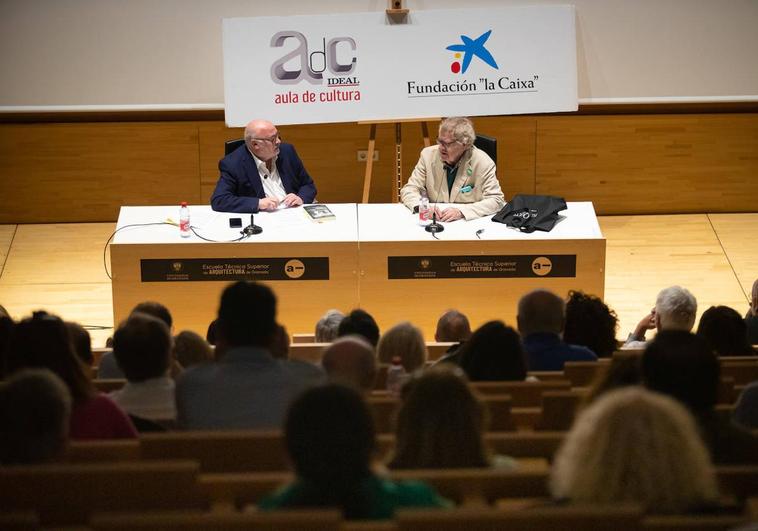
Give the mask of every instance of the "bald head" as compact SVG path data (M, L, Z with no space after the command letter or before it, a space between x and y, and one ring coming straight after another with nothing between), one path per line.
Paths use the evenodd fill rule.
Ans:
M340 338L331 344L324 352L322 359L322 365L331 380L340 383L347 385L364 392L369 392L373 389L376 372L376 362L374 350L371 344L360 336L351 335Z
M471 330L468 318L462 313L456 310L448 310L439 318L435 334L435 341L442 342L462 342L468 340L471 335Z
M519 331L523 337L533 333L551 333L560 335L563 331L565 320L565 304L562 299L550 291L538 289L524 295L519 302L517 319Z
M280 142L278 130L274 124L265 120L256 119L251 121L246 125L244 135L245 143L257 158L265 162L270 162L279 152L279 146Z

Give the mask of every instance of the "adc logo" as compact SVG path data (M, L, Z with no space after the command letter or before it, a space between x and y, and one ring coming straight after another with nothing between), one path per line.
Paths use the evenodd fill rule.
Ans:
M295 279L299 278L303 276L305 272L305 267L303 262L297 259L292 259L285 263L284 270L285 274L290 278Z
M489 30L475 39L462 35L460 37L463 44L455 44L447 46L445 49L456 52L454 56L456 60L450 66L451 71L456 74L458 73L465 74L473 58L477 57L488 65L497 70L499 68L492 54L486 49L484 45L493 31ZM458 62L461 57L461 52L463 52L463 58L462 63Z
M550 259L546 257L538 257L533 260L532 265L532 271L535 275L540 276L546 276L551 272L552 268L552 263Z
M315 85L323 83L323 73L328 69L334 76L345 77L352 73L356 67L357 59L354 52L347 63L340 62L338 55L338 45L345 43L353 53L356 49L356 42L353 38L344 36L331 38L327 43L326 37L321 39L321 48L309 53L308 41L302 33L295 31L281 31L273 35L270 43L271 47L282 47L288 39L294 39L299 44L295 49L287 53L273 63L271 67L271 77L274 82L280 84L296 84L303 80ZM299 59L299 68L291 70L286 69L286 63Z

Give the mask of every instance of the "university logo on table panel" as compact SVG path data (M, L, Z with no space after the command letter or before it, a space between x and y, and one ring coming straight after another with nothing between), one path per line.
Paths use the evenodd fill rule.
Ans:
M448 68L454 76L447 81L440 79L435 81L421 80L412 80L406 81L407 94L409 98L420 97L434 97L442 95L454 95L458 96L492 94L538 92L539 75L533 73L526 75L523 80L519 75L502 70L487 43L493 34L493 29L488 29L476 37L465 35L458 35L459 42L444 46L444 51L453 52L453 59ZM476 66L473 77L460 77L468 73L472 75L469 69L472 65Z
M324 35L316 39L309 39L301 32L294 30L277 31L271 38L270 43L271 48L281 48L282 54L271 63L270 72L272 81L276 84L285 86L306 85L307 89L288 90L274 96L274 104L353 102L361 101L360 81L356 73L358 61L358 47L355 37L344 35Z

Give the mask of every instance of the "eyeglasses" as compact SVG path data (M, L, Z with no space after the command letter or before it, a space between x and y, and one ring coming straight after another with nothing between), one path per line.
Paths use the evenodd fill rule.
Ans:
M461 142L457 140L449 141L451 142L446 142L442 140L439 138L437 138L436 143L440 146L446 148L444 149L449 149L453 145L457 143L460 144Z
M251 140L256 141L264 141L268 142L275 143L278 141L281 141L281 135L277 132L276 134L270 137L266 138L251 138Z

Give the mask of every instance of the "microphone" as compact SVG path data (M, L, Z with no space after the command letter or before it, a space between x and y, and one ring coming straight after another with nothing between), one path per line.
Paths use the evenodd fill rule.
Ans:
M263 230L262 227L258 226L254 224L254 216L255 215L251 214L250 225L244 228L241 232L244 236L248 236L260 234Z
M425 231L435 234L441 232L445 230L444 226L438 223L436 217L436 207L431 211L433 212L432 217L432 223L425 227Z

